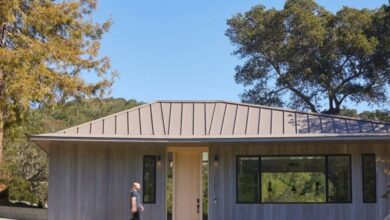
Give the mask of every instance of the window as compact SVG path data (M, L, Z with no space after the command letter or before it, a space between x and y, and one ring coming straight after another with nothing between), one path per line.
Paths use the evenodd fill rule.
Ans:
M237 157L237 202L240 203L336 203L342 203L351 202L351 160L349 155L340 155L316 156L264 156L260 157L254 156L243 156Z
M326 202L325 157L308 156L302 157L287 157L281 156L283 157L262 157L261 160L262 173L261 171L262 195L261 201L269 203L301 203Z
M366 203L375 203L376 201L376 159L374 154L363 154L362 157L362 168L363 174L362 172L363 182L363 202Z
M260 183L259 178L259 157L238 157L237 160L237 201L240 203L255 203L259 202L260 195L259 194L260 189L259 184Z
M328 203L346 203L351 202L351 179L350 156L340 155L335 156L327 156L327 163L328 171L327 169L328 193Z
M155 203L156 199L156 156L144 156L143 167L143 202L146 203Z

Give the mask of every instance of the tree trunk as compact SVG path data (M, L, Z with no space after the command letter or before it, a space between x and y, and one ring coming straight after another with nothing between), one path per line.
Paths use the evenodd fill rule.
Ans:
M329 98L329 106L328 110L322 111L321 113L334 115L338 115L340 112L340 102L334 98L332 98L330 93L328 93L329 97L328 100Z
M335 107L337 108L331 107L333 108L329 108L328 110L321 112L325 114L338 115L340 112L340 108Z

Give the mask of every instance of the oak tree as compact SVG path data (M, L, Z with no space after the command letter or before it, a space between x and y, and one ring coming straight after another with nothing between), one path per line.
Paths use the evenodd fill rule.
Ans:
M288 105L289 107L333 114L338 114L343 104L347 102L357 103L382 104L389 99L388 88L390 81L390 35L385 29L389 29L390 22L386 20L386 6L373 10L344 7L334 14L312 0L287 0L283 9L267 9L261 5L254 7L247 12L237 14L227 21L228 27L226 34L236 47L234 53L244 60L243 64L236 67L235 81L247 87L242 96L243 101L261 104L280 106Z

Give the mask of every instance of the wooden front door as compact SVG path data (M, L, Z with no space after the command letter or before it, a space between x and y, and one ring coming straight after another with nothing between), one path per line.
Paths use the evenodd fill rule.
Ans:
M184 148L182 149L178 149L173 153L174 157L173 178L173 220L202 220L202 187L201 189L202 172L201 168L202 164L202 150L195 148Z

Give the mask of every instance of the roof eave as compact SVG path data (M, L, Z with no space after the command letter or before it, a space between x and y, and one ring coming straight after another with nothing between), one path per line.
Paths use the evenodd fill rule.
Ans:
M44 141L67 141L98 142L118 142L141 143L210 143L249 142L299 142L322 141L390 141L390 135L340 135L318 136L306 136L276 137L131 137L99 136L95 137L79 136L51 136L40 135L36 136L32 136L31 140L37 143Z

